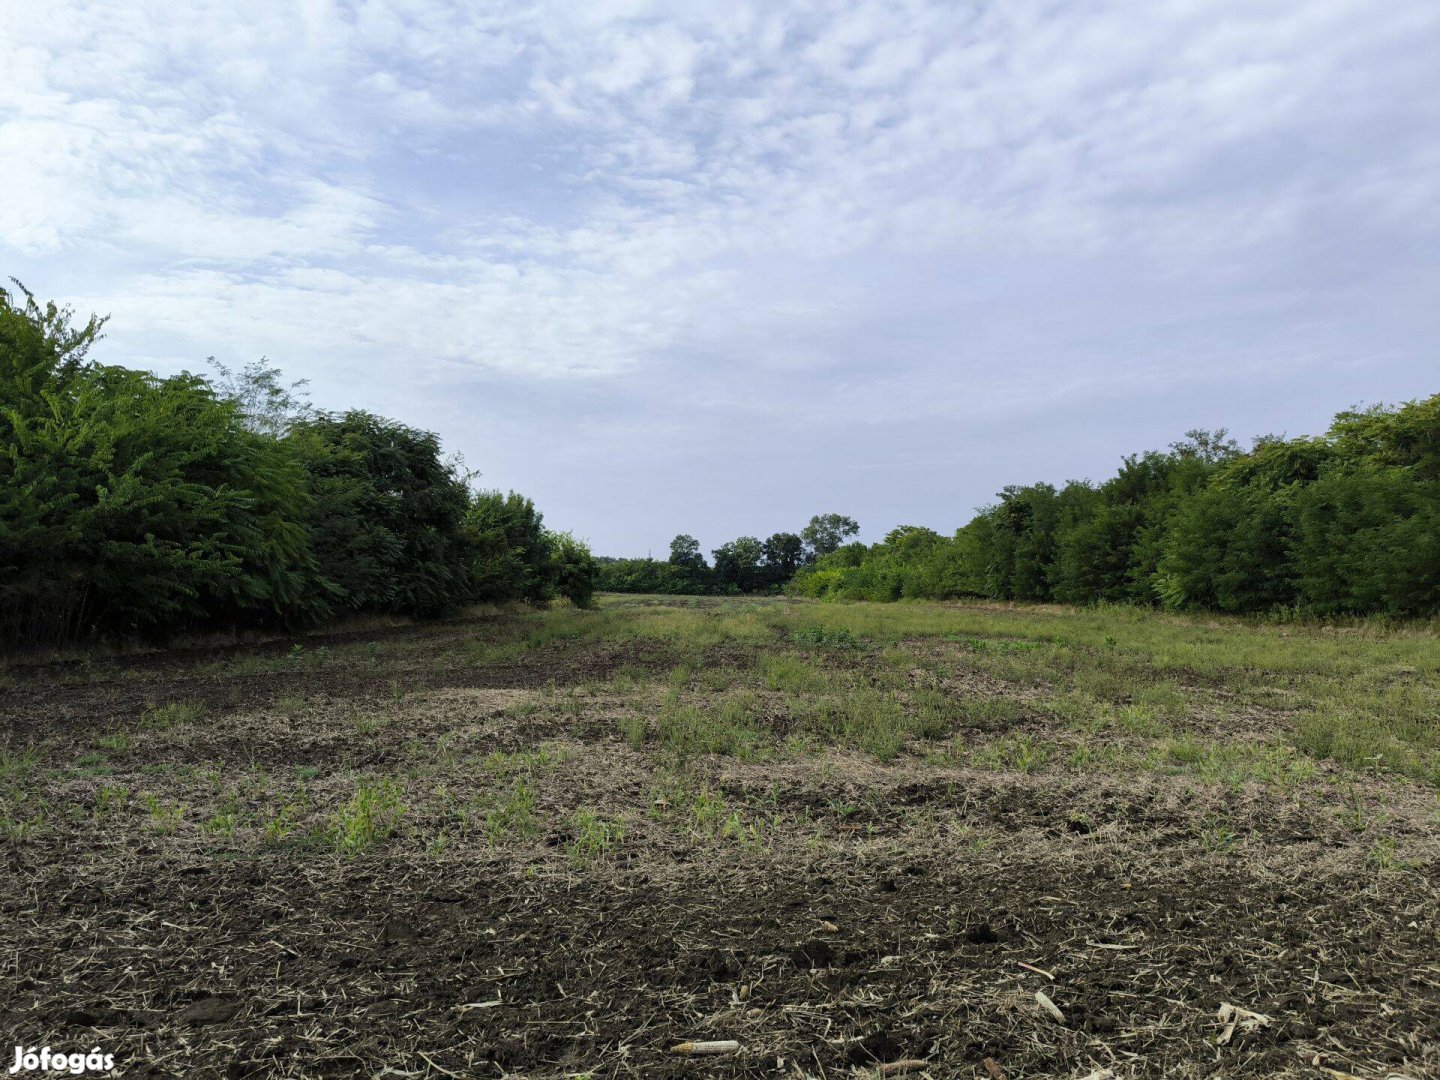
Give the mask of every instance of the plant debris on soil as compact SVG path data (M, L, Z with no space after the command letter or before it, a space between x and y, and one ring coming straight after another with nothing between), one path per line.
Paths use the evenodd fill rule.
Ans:
M815 614L814 604L649 601L580 612L513 613L260 645L11 668L0 685L0 1024L14 1046L111 1053L123 1077L816 1077L1440 1077L1440 803L1416 734L1409 771L1312 751L1303 736L1311 674L1170 665L1140 639L1020 648L1004 613L928 604L923 633L899 614ZM1406 652L1403 675L1427 704L1440 677ZM792 632L823 619L852 620L846 635Z

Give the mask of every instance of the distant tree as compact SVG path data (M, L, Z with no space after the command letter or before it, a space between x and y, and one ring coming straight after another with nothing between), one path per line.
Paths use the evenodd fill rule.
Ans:
M789 532L777 532L763 542L764 578L767 586L782 586L792 578L803 562L804 544L800 536Z
M549 574L551 545L543 524L543 516L529 499L512 491L508 493L493 490L474 493L464 522L473 548L473 576L476 599L491 602L522 600L535 603L550 598Z
M552 532L547 534L550 550L549 573L554 592L570 600L575 606L583 608L591 606L596 586L598 568L587 544L566 532Z
M725 591L744 592L752 591L760 585L760 565L764 552L763 544L757 537L743 536L713 551L715 577L720 588Z
M694 569L706 569L706 563L698 541L694 537L687 534L679 534L671 541L670 548L669 561L672 565Z
M828 554L838 549L845 539L859 533L859 525L855 520L847 516L831 513L813 516L800 535L807 549L807 558L811 560Z
M288 383L283 382L280 370L265 357L249 362L237 371L212 356L206 359L217 375L210 380L218 396L236 402L244 426L252 432L280 437L287 433L295 423L314 417L314 410L305 391L308 381L303 379Z
M1227 428L1219 428L1213 431L1202 429L1192 429L1187 431L1184 439L1171 444L1171 452L1180 458L1193 457L1208 465L1214 465L1239 455L1242 451L1240 445L1230 436Z

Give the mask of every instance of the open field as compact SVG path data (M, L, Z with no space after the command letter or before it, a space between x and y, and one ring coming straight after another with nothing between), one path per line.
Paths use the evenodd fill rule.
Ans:
M0 676L1 1028L13 1044L115 1053L118 1074L135 1077L872 1076L986 1077L1440 1076L1440 644L1434 628L1263 626L1118 610L603 597L600 609L510 613L263 645L12 668ZM691 1059L670 1052L686 1040L737 1040L738 1053Z

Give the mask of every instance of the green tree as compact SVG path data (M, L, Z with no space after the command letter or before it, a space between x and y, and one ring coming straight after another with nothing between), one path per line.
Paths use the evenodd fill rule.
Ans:
M469 490L454 466L442 460L437 436L363 411L321 414L295 424L286 440L298 448L309 472L315 507L311 520L314 548L323 577L335 586L340 603L351 610L433 616L453 609L474 599L473 547L464 523L470 506Z
M812 561L816 558L829 554L839 548L846 538L859 532L859 524L850 517L832 513L814 515L802 530L800 535L806 547L808 560Z
M764 550L762 542L756 537L743 536L712 551L715 578L721 590L731 592L754 592L762 583L760 565Z
M687 534L678 534L670 543L668 561L673 565L694 570L706 569L706 563L699 543L694 537Z
M543 518L531 500L514 492L505 493L495 490L475 493L464 519L472 550L474 597L485 602L524 601L534 603L550 598L552 594L552 542L543 525Z
M804 543L799 535L788 532L777 532L764 541L762 548L764 582L767 586L778 587L788 582L804 562Z

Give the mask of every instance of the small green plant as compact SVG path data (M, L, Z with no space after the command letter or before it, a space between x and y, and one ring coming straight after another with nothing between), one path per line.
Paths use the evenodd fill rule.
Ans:
M581 808L575 812L570 821L572 839L567 848L567 856L572 864L585 865L609 856L615 847L624 837L627 831L623 822L606 820L587 808Z
M305 801L287 803L266 823L262 831L262 840L268 844L277 844L284 840L295 830L306 807Z
M0 839L21 840L38 832L44 825L50 813L50 806L45 800L30 793L21 791L9 797L0 797Z
M102 820L115 816L126 808L130 795L129 789L122 786L102 785L97 792L93 814L95 818Z
M332 826L332 837L335 848L344 855L352 856L379 841L390 837L398 828L406 812L399 786L392 780L384 779L377 782L364 782L359 785L354 795L335 815Z
M116 732L96 738L95 745L99 748L114 753L122 753L130 749L132 741L129 735L123 732Z
M235 836L239 823L239 817L237 812L233 810L225 810L215 814L201 823L202 831L208 834L229 838Z
M0 780L11 781L19 780L32 771L39 759L39 747L32 743L21 747L15 747L7 743L0 747Z
M517 781L507 794L486 808L483 817L483 830L488 841L494 845L508 836L529 837L538 832L535 813L536 801L534 789L528 781L522 778Z
M622 717L618 726L624 740L630 748L638 751L644 748L648 732L648 726L643 717L633 714Z
M194 723L202 717L203 709L198 703L189 701L177 701L145 709L140 721L140 727L151 730L165 730Z
M1007 769L1026 774L1032 773L1045 765L1049 760L1051 752L1049 747L1038 741L1030 733L1022 733L990 743L976 754L977 761L995 768Z
M182 804L163 800L152 794L148 793L141 797L150 819L152 830L161 835L171 835L177 832L183 820L185 809Z
M1368 860L1380 871L1405 870L1412 869L1421 864L1416 860L1403 858L1399 855L1398 843L1393 837L1383 837L1376 840L1368 854Z
M860 648L860 643L848 628L840 627L809 626L791 630L791 640L799 644L844 650Z
M1199 837L1202 844L1207 850L1217 853L1227 853L1239 842L1239 834L1222 818L1217 815L1210 815L1199 827Z

